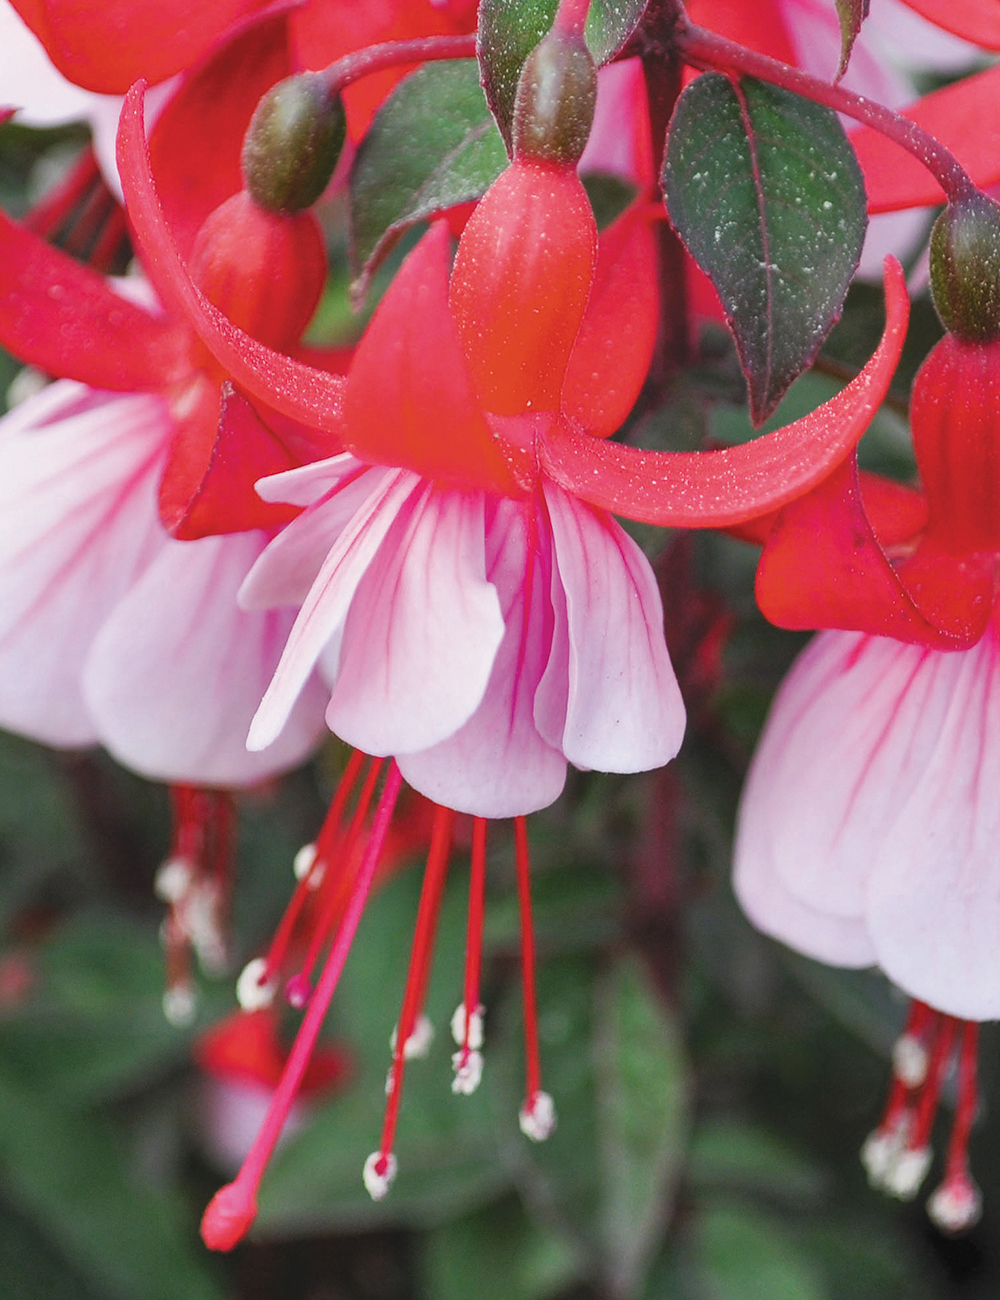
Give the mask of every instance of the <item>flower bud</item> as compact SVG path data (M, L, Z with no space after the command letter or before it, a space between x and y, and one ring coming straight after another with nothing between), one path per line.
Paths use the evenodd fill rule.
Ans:
M543 38L526 60L518 82L513 121L513 157L575 166L587 143L594 116L597 85L596 66L582 36L553 29Z
M319 74L305 73L288 78L273 88L259 103L245 137L242 155L242 167L248 191L259 205L272 212L293 213L305 210L319 198L331 178L345 140L346 118L340 97L328 98L323 79Z
M930 242L931 283L936 308L946 328L964 342L990 342L1000 339L1000 204L979 191L969 197L950 203L935 223Z

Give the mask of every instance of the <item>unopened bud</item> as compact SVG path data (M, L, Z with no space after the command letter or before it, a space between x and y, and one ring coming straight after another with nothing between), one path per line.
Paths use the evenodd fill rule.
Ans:
M935 305L945 327L963 342L987 343L1000 339L1000 204L979 191L968 197L950 202L933 227L930 244L931 283Z
M523 67L517 87L513 123L513 157L571 165L577 164L586 145L593 121L597 87L596 66L582 36L555 30L548 33L530 54Z
M305 210L319 198L329 182L337 163L346 135L346 118L340 97L329 99L322 76L314 73L304 73L285 79L263 97L255 112L245 137L242 154L242 166L247 188L255 201L269 211L288 214Z

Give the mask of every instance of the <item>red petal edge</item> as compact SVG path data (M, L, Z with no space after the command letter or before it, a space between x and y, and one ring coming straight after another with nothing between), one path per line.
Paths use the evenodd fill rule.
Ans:
M895 570L877 541L862 503L858 471L852 455L811 492L784 509L777 518L758 566L756 585L757 604L772 623L794 629L832 628L860 631L947 650L966 648L980 638L990 617L996 559L990 555L959 557L941 553L932 543L921 545L912 558Z
M886 394L904 342L908 322L909 304L902 269L893 257L885 260L886 326L878 348L860 374L837 395L800 420L740 446L705 452L654 452L591 438L560 422L545 436L540 453L543 467L558 484L589 503L634 520L667 527L728 527L767 513L804 494L831 472L857 444Z
M143 119L144 82L136 82L126 97L119 126L118 163L128 213L145 269L166 306L185 316L210 352L240 386L284 415L329 432L340 432L344 379L305 365L268 348L235 326L198 291L176 248L157 195L151 169Z
M188 371L188 330L158 318L112 291L103 277L50 245L0 212L0 343L19 358L54 376L74 379L97 388L119 391L159 390Z

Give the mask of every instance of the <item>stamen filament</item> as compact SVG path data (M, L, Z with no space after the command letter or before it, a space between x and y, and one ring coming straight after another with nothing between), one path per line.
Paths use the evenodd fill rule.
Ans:
M463 1001L465 1014L460 1059L462 1065L467 1063L472 1046L470 1041L475 1017L479 1013L480 999L480 983L485 900L486 849L487 824L486 819L477 817L473 823L473 829L467 938Z
M218 1192L206 1209L202 1222L202 1236L211 1249L229 1250L238 1242L251 1225L256 1212L256 1190L279 1137L306 1070L329 1005L337 986L360 921L388 831L401 784L401 776L395 761L391 761L368 841L341 923L292 1047L266 1116L236 1179Z

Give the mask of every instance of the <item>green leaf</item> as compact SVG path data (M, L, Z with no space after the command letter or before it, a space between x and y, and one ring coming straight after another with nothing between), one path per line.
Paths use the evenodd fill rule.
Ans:
M839 315L861 251L867 221L865 189L857 161L835 114L794 94L748 78L734 82L722 74L701 75L684 91L675 109L662 176L669 217L694 258L713 281L729 320L748 385L752 419L758 425L772 412L793 380L808 366Z
M688 1125L685 1063L676 1029L654 996L642 968L628 960L600 972L581 958L547 959L539 973L540 1035L544 1088L553 1095L559 1119L555 1133L543 1144L531 1145L517 1134L511 1121L520 1103L522 1077L518 1054L508 1052L494 1062L495 1037L490 1040L486 1071L488 1086L496 1092L501 1136L527 1202L562 1232L588 1260L591 1273L602 1277L611 1294L630 1295L640 1282L666 1226L683 1157ZM517 1039L519 1026L513 1022L504 1028L509 1039Z
M855 40L859 34L862 22L868 15L870 7L870 0L836 0L838 14L841 30L841 55L837 73L838 81L844 74L848 65Z
M440 1300L534 1300L540 1300L562 1292L578 1277L579 1256L561 1239L528 1218L516 1197L511 1197L428 1233L424 1238L423 1255L424 1295Z
M167 1022L162 1011L163 955L154 933L123 919L89 916L70 922L39 949L36 964L37 986L26 1003L0 1017L0 1054L23 1088L55 1093L75 1105L116 1095L187 1057L192 1032L177 1030Z
M805 1157L762 1129L730 1119L705 1121L696 1128L690 1150L686 1173L691 1185L699 1189L722 1188L754 1194L779 1197L796 1205L815 1200L822 1192L825 1180L820 1170Z
M478 49L481 78L488 102L508 148L511 144L512 117L518 81L525 60L551 26L558 6L558 0L481 0L478 23ZM625 44L642 16L648 0L593 0L588 16L585 39L598 66L608 62Z
M816 1269L794 1242L769 1216L741 1205L720 1205L704 1210L695 1226L694 1255L706 1294L714 1300L824 1300L826 1290Z
M507 155L481 89L475 60L428 64L405 79L378 112L359 149L351 175L350 194L353 274L361 279L359 291L402 233L416 222L452 206L479 198L507 165Z
M0 1081L0 1156L6 1193L76 1267L99 1284L103 1294L123 1300L219 1300L221 1293L196 1244L195 1227L178 1201L147 1184L125 1154L115 1129L98 1114L73 1112L60 1105L44 1105L4 1077Z

